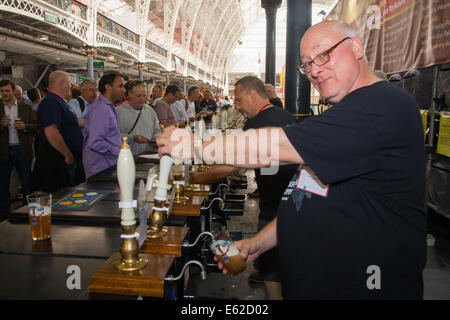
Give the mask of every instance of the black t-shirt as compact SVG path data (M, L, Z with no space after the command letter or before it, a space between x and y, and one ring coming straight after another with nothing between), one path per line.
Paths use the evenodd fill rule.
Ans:
M78 123L77 117L70 107L62 98L55 94L49 92L46 96L40 103L37 113L37 118L39 126L41 138L46 140L44 132L44 128L53 124L57 126L59 131L63 138L67 146L72 153L81 154L82 151L83 135Z
M298 173L294 177L283 195L279 208L277 230L281 269L283 297L290 299L421 299L423 292L422 273L426 258L426 219L424 211L425 167L423 129L417 104L407 92L385 82L379 82L356 90L346 96L343 100L321 115L307 119L284 129L290 142L322 182L329 185L328 196L324 197L296 188Z
M268 220L273 220L276 216L281 197L292 176L297 170L298 165L286 165L284 166L280 166L276 174L272 175L261 174L261 169L255 169L255 175L260 197L259 205L260 209L259 219ZM295 121L294 117L286 110L274 107L270 107L261 111L260 113L253 118L246 121L243 130L263 128L264 127L284 127L291 124Z

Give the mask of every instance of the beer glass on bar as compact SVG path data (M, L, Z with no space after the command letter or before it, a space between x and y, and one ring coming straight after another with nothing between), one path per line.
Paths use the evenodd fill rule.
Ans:
M35 240L45 240L51 238L51 215L52 195L49 193L34 193L27 196L28 210L28 214L31 231L32 239Z

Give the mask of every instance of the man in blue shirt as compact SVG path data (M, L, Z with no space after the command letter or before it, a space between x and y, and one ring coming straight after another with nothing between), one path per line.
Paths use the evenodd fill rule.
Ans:
M83 178L81 162L81 156L83 136L75 114L64 99L68 97L70 93L70 80L67 74L61 71L54 71L49 78L49 92L41 102L38 109L37 116L41 140L36 155L36 162L33 174L33 182L35 189L52 192L67 186L78 184Z
M76 115L79 123L80 127L84 127L84 117L86 114L90 104L92 104L97 98L97 86L95 81L91 79L87 78L81 83L80 88L81 95L78 98L70 100L68 104L72 109Z

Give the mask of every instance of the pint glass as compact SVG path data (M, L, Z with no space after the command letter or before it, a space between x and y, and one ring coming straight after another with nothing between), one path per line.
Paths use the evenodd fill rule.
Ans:
M27 196L28 206L28 211L29 221L31 229L31 235L33 240L44 240L50 238L51 234L51 215L52 195L48 193L35 193Z

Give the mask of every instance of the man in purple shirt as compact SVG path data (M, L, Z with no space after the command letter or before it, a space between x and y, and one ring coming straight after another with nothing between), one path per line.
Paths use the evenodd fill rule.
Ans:
M121 144L121 139L117 113L114 104L122 99L125 94L125 82L122 76L118 73L110 73L103 76L99 82L99 88L100 94L98 99L91 104L84 119L83 163L85 170L86 178L87 178L116 164Z

